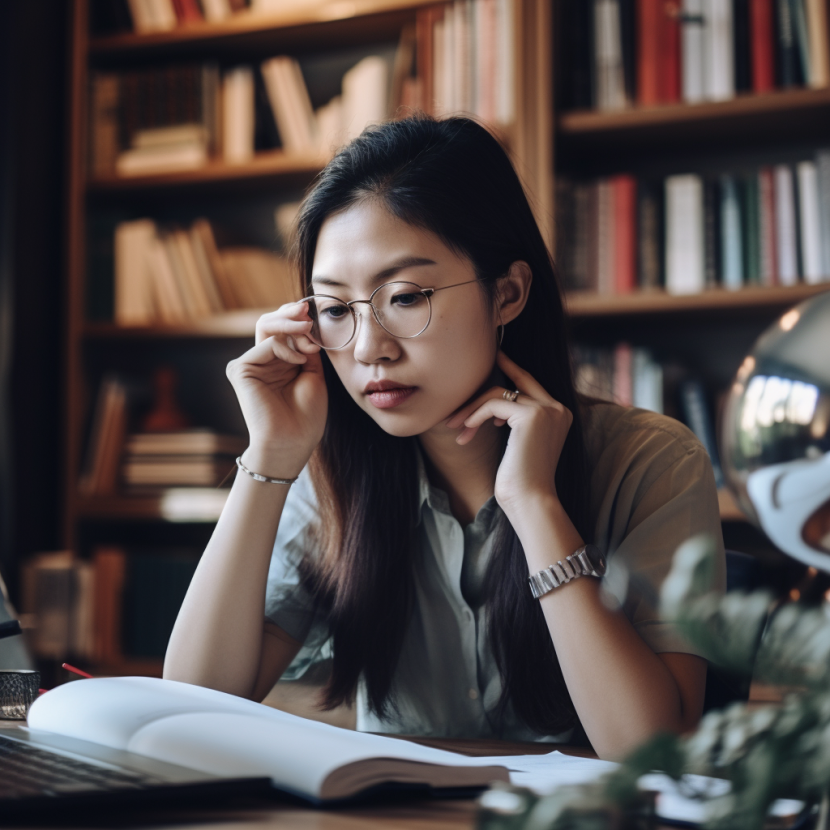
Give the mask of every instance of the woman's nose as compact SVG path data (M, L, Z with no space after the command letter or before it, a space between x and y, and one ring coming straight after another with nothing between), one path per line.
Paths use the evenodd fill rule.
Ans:
M378 322L371 306L367 303L358 308L353 306L356 316L356 328L354 344L354 356L356 360L365 363L372 363L382 360L394 360L399 356L400 348L397 338L388 333Z

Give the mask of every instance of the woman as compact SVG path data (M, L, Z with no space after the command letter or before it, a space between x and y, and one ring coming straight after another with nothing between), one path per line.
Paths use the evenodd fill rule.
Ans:
M290 667L292 677L333 652L332 674L323 697L328 707L356 699L359 730L456 736L567 741L580 723L600 757L618 758L657 730L691 729L701 715L707 665L656 615L654 597L677 545L698 531L721 537L715 486L707 455L688 430L670 419L605 403L579 401L573 387L561 300L549 255L516 174L500 144L484 128L463 117L440 121L419 117L373 127L341 151L322 173L299 213L297 251L304 298L259 318L255 346L227 367L251 436L233 488L183 604L168 648L164 676L261 700ZM599 584L603 554L621 561L633 577L622 607L603 599ZM539 576L535 598L527 579L570 557L556 574L586 573L557 587Z

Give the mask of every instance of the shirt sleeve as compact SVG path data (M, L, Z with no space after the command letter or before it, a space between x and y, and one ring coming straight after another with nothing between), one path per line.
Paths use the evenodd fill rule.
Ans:
M282 677L289 680L299 678L314 664L331 657L330 635L325 617L314 598L302 581L300 574L300 563L307 554L313 554L315 545L314 530L319 520L316 500L308 472L304 471L291 488L282 512L268 573L265 604L265 617L304 645Z
M675 421L670 427L633 430L625 434L626 452L612 454L613 462L606 471L612 485L605 492L598 522L599 539L597 543L606 550L609 561L623 562L629 575L627 590L621 599L624 612L642 638L655 653L676 652L702 655L682 637L675 625L662 619L659 613L659 594L677 548L690 537L704 533L715 539L718 559L714 589L722 593L725 587L725 560L716 486L708 454L691 432Z

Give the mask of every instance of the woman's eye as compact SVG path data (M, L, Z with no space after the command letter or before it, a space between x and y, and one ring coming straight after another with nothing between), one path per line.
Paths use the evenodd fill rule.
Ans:
M421 295L414 293L404 293L396 295L392 298L392 305L406 306L413 305L420 299Z
M343 315L348 314L348 309L343 306L332 306L324 310L325 314L331 319L341 319Z

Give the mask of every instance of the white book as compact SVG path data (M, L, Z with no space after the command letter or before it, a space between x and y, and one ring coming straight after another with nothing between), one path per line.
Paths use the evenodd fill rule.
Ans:
M200 168L207 163L207 150L204 143L182 143L177 144L149 146L138 149L132 149L121 152L116 159L116 173L125 177L156 174Z
M732 99L735 95L734 72L734 50L732 0L704 0L705 25L704 30L704 97L708 100L716 101Z
M177 25L177 19L172 0L148 0L155 29L161 31L166 31L174 29Z
M516 80L515 21L514 0L496 0L496 74L497 82L496 89L495 112L497 122L504 125L511 124L515 118Z
M599 110L614 110L624 108L626 103L622 56L622 48L619 0L594 0L595 73L597 80L597 105Z
M128 0L128 7L134 30L137 34L143 34L155 30L155 22L153 12L149 0Z
M824 88L830 85L830 47L828 43L828 13L826 0L806 0L806 11L810 62L808 84L811 88Z
M789 286L798 283L797 228L794 179L792 168L784 164L774 166L776 246L778 258L778 274L781 285Z
M803 277L808 284L816 284L824 281L825 275L823 265L817 166L813 161L804 161L797 165L799 201L800 236Z
M632 356L632 399L633 406L663 414L663 371L661 365L654 360L648 350L641 348L634 348Z
M229 0L201 0L201 5L205 18L209 22L219 22L231 16L232 10Z
M159 317L163 323L173 324L185 321L189 316L188 309L173 271L164 243L156 236L151 240L148 252L148 268L150 276L150 286L153 303Z
M682 7L683 20L681 32L681 62L682 96L683 100L688 103L697 103L703 101L705 96L704 85L704 32L705 24L709 22L704 20L704 0L683 0Z
M820 235L822 242L822 256L823 272L826 278L830 273L830 150L823 150L816 154L816 164L818 176L818 182L821 231Z
M229 163L242 163L249 160L254 155L254 119L255 93L253 71L250 66L240 66L224 72L222 88L223 110L223 153L225 161Z
M703 182L697 174L669 176L665 181L666 285L667 291L672 294L693 294L703 290L705 283L704 223L703 210Z
M354 731L299 717L246 699L189 684L154 678L129 677L92 679L61 685L41 696L29 709L28 728L75 738L220 776L268 776L277 788L316 803L353 796L384 782L422 784L438 788L486 786L493 781L510 781L508 769L492 758L481 760L395 738Z
M262 63L260 68L267 93L277 125L284 151L299 153L313 151L318 146L316 137L314 133L315 119L307 89L299 65L294 59L286 56L278 56Z
M218 295L214 296L202 278L195 257L188 233L181 228L177 228L168 235L167 239L171 256L175 257L185 282L187 293L191 298L196 311L196 316L209 316L214 313L222 310Z
M138 326L151 324L154 315L150 287L150 278L148 262L148 254L152 240L156 238L157 231L155 223L149 218L120 223L116 228L114 242L114 268L115 274L114 297L114 319L118 326Z
M446 82L445 78L446 74L445 37L445 18L434 21L433 28L433 64L432 68L433 74L433 111L437 117L444 115L449 111L446 105L445 90Z
M316 132L318 139L318 148L322 154L327 156L332 155L334 151L344 143L345 132L343 122L344 118L342 96L334 96L329 102L318 109L315 114L317 127Z
M368 56L360 61L344 75L342 83L342 94L344 115L343 122L346 141L350 140L360 134L366 126L383 121L387 116L389 70L387 62L379 56Z

